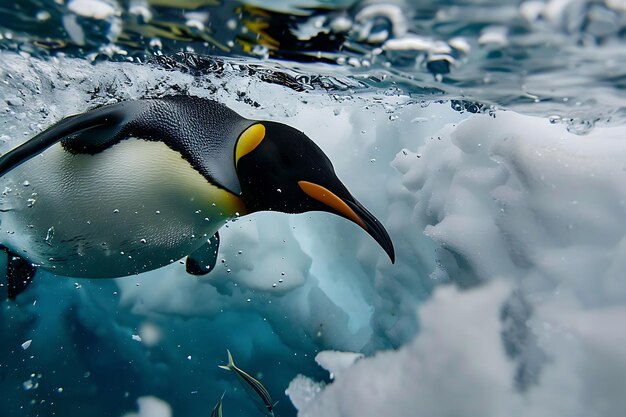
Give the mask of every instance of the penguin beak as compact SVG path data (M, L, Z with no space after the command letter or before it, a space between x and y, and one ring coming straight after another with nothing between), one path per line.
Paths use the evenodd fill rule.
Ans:
M303 191L311 197L327 206L343 217L357 224L369 234L381 247L388 255L392 263L395 263L395 253L393 245L388 233L380 221L376 218L362 205L353 197L350 195L346 198L340 198L329 190L317 184L306 181L299 181L298 184Z
M350 200L344 199L343 201L354 211L365 227L358 223L382 248L388 255L392 263L395 263L395 253L392 241L388 233L380 221L375 217L363 206L355 199Z

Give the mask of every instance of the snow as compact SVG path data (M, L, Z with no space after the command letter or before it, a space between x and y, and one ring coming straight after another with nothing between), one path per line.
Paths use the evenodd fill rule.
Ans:
M2 153L63 117L97 104L180 91L220 100L248 118L278 120L301 129L325 150L347 188L387 227L396 248L397 262L393 266L377 244L354 224L326 213L295 215L260 213L240 218L220 230L221 245L216 269L204 277L190 277L179 263L138 276L115 280L80 281L80 291L72 281L41 274L17 303L3 304L0 313L0 338L16 342L0 345L4 383L17 393L8 400L0 397L0 407L13 417L27 405L34 415L125 415L139 406L139 415L174 416L206 414L225 389L224 411L233 415L257 415L249 399L218 371L226 349L231 349L239 367L259 378L277 402L278 415L295 415L286 392L301 416L439 415L446 416L621 416L626 400L621 391L626 384L626 329L626 255L626 127L597 128L584 137L568 133L564 125L501 110L495 116L458 114L445 104L423 107L408 98L382 94L332 95L314 93L295 95L275 85L234 74L224 81L212 73L203 79L141 65L105 63L94 65L68 59L41 61L3 52L0 71L9 84L0 89ZM32 402L34 392L49 394L62 385L64 401ZM15 345L44 335L47 346L35 342L26 353ZM257 109L237 100L237 90L262 105ZM40 389L21 389L24 380Z

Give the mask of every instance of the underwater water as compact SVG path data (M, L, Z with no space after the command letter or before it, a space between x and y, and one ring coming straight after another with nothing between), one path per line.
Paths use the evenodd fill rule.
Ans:
M115 279L65 278L42 270L17 300L0 303L0 416L176 417L209 415L223 393L224 416L262 415L233 373L223 370L229 349L237 365L261 382L272 396L277 416L619 416L626 407L626 222L626 2L621 0L270 1L168 0L3 0L0 4L0 152L5 153L68 115L120 101L183 94L215 99L250 119L280 121L306 133L329 157L345 186L385 225L396 249L395 265L368 234L343 218L320 212L291 215L266 211L236 218L222 226L217 268L205 276L190 276L180 262L139 275ZM50 234L38 238L56 244Z

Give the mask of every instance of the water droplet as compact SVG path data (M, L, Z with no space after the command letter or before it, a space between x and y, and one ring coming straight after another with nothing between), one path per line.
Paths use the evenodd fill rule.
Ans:
M119 209L114 209L113 212L115 213L119 213Z
M585 135L589 133L594 127L594 122L589 120L583 120L578 118L574 118L569 120L567 127L567 131L574 134L579 135Z
M161 40L158 38L152 38L149 43L150 47L159 50L163 48L163 46Z
M250 301L251 303L251 299L249 297L246 301L249 303Z
M24 180L26 181L23 181L22 185L26 187L30 186L30 182L28 180Z
M36 199L32 198L28 198L30 199L27 199L27 207L32 208L36 202Z
M144 238L143 237L140 241L142 244L146 244L147 242L148 241Z
M45 236L45 241L47 245L52 246L52 242L54 235L54 227L50 227L47 231L46 238Z
M39 22L43 22L48 20L49 18L50 20L51 15L48 11L42 10L40 11L38 11L36 15L36 18Z

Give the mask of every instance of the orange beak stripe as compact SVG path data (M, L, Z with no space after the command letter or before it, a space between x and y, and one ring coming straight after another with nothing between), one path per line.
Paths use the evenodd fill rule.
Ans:
M367 227L361 218L342 200L329 190L317 184L306 181L298 181L298 184L302 191L311 197L332 208L337 211L350 220L351 220L367 231Z

